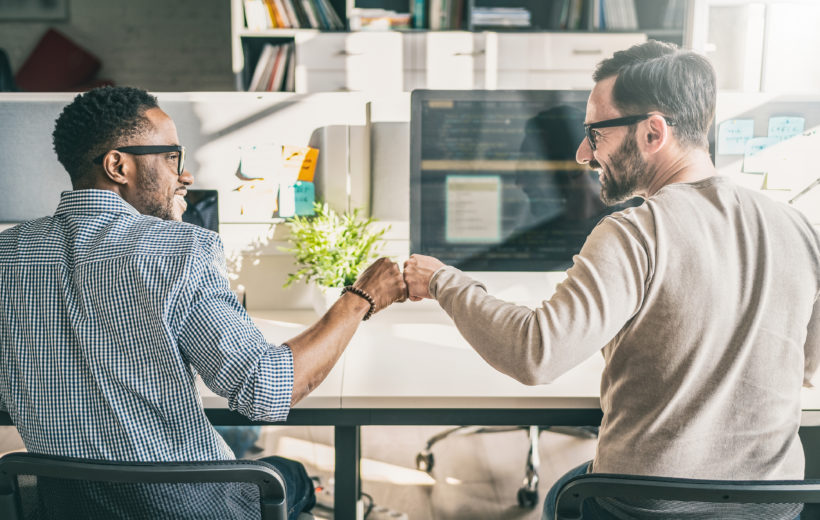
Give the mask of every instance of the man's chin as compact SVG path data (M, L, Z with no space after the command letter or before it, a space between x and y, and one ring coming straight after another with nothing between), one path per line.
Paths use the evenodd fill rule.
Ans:
M172 205L172 209L171 213L172 217L172 220L178 221L182 221L182 216L187 208L187 203L182 195L175 195Z

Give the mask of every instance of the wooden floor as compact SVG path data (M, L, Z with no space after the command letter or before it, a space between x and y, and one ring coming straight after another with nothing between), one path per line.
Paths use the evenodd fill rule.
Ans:
M415 470L415 457L428 438L447 427L397 427L375 426L362 428L362 462L363 492L373 497L377 506L405 514L409 520L541 519L541 503L534 510L517 506L516 494L523 481L528 442L525 430L448 438L434 447L435 465L430 474ZM264 427L258 445L264 449L252 458L276 454L299 460L307 467L309 474L319 476L327 483L333 476L333 430L329 427ZM541 456L540 502L556 478L594 455L595 441L545 431L540 438ZM23 445L14 427L0 427L0 452L22 449ZM404 517L382 510L370 514L369 520L400 520ZM333 519L332 513L318 507L314 512L317 518Z

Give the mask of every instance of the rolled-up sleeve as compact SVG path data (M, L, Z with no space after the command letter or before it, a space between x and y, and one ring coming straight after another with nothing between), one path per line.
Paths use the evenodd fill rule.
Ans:
M288 345L269 344L242 307L230 288L221 241L216 237L213 242L196 261L187 284L189 296L179 303L182 316L178 344L181 353L200 375L204 383L215 393L227 399L230 408L253 420L282 421L288 417L293 388L293 355Z

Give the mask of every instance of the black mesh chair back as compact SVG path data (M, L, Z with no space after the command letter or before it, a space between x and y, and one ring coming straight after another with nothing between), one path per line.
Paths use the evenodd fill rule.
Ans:
M270 464L258 461L154 462L115 462L51 456L27 453L12 453L0 458L0 518L21 520L65 518L104 519L159 519L166 518L287 520L284 480Z
M573 520L582 518L582 508L585 500L597 497L615 498L633 504L648 505L663 503L664 507L673 509L670 518L687 518L687 513L694 510L693 506L697 505L699 509L707 503L709 508L713 508L713 518L739 519L748 518L770 519L787 517L793 518L800 514L801 520L811 520L820 518L816 504L820 503L820 480L778 481L729 481L686 479L591 473L573 478L560 489L556 504L556 520Z

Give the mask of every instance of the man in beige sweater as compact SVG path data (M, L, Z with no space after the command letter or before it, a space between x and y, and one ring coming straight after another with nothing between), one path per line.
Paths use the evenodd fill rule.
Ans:
M601 350L606 363L601 382L602 421L595 459L571 473L597 472L716 479L803 479L805 458L798 435L801 387L816 370L820 345L820 237L807 219L798 212L718 176L708 154L707 132L714 115L716 92L714 71L705 57L652 41L621 51L598 65L586 113L586 137L579 145L576 158L599 172L602 200L611 204L637 195L645 199L643 205L607 216L594 228L553 297L534 310L497 300L477 281L431 257L413 255L404 266L410 299L435 298L474 348L493 367L526 384L546 384ZM727 515L707 505L684 513L673 503L638 504L609 500L587 504L591 518L706 518ZM794 518L800 507L785 507L776 518ZM545 503L545 518L552 518L554 489Z

